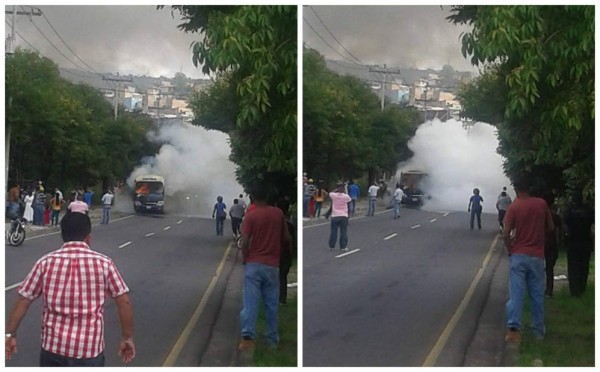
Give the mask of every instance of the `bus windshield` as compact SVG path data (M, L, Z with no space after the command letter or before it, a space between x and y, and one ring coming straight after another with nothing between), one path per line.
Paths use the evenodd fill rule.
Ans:
M164 192L164 187L163 183L159 182L140 181L136 183L135 193L144 196L151 194L157 194L162 195Z

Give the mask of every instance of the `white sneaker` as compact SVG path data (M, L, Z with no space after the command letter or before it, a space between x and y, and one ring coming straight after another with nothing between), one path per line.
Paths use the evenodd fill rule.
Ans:
M348 252L349 250L349 248L344 248L339 250L342 252Z

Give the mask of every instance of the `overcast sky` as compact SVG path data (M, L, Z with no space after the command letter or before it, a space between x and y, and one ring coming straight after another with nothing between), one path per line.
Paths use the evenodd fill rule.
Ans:
M332 47L349 60L355 61L339 44L365 64L371 64L404 67L441 69L442 65L449 64L459 71L477 71L462 57L459 35L470 28L455 25L445 19L449 14L450 6L399 6L303 6L304 19L303 24L303 41L327 58L339 60L344 59L330 47ZM340 43L336 42L327 29L331 32ZM316 33L326 40L329 47ZM307 22L316 30L314 31L308 26Z
M181 71L191 78L204 78L201 70L195 68L192 62L190 46L191 42L200 38L198 34L187 34L177 28L180 21L179 13L175 11L173 18L169 7L159 10L150 5L144 6L51 6L45 5L39 7L61 37L75 53L96 71L126 74L173 77L176 72ZM16 31L43 55L53 60L61 67L77 68L67 60L43 37L42 33L66 56L84 69L88 70L64 45L43 16L33 17L31 21L27 16L17 15ZM18 34L15 40L18 46L31 49ZM5 22L5 37L10 34L10 26ZM5 15L5 21L11 23L12 15ZM5 10L12 11L12 6L6 6ZM42 31L37 31L35 24ZM18 11L23 9L17 5Z

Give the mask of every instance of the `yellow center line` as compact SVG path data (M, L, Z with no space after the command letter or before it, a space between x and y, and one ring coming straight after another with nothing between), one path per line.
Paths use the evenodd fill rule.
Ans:
M472 297L476 287L480 280L489 262L493 250L497 243L499 235L496 235L480 268L467 291L464 297L450 321L447 325L436 343L430 352L422 366L425 367L433 367L446 344L451 334L457 326L459 320L462 316L469 302Z
M173 367L187 341L193 329L196 325L213 291L220 276L232 246L232 243L230 242L220 262L215 274L201 300L189 321L169 354L163 363L163 367Z

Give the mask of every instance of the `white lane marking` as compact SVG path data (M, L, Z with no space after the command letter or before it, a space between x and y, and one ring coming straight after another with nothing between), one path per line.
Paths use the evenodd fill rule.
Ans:
M179 220L177 223L177 224L181 224L183 221L184 220Z
M125 247L133 243L131 242L133 241L129 241L125 243L120 245L118 248L120 248L120 249Z
M355 249L353 250L348 252L335 256L336 258L340 258L357 252L361 250L359 249Z
M449 215L449 213L447 212L443 214L443 217L445 217Z
M33 237L27 238L25 239L26 241L35 239L43 237L57 234L61 233L60 229L59 231L57 231L45 234L39 235L37 235ZM134 215L129 215L127 216L112 220L111 223L112 223L129 218L134 217ZM99 223L97 224L92 225L92 227L101 225Z
M392 234L384 238L384 240L388 240L398 235L396 234L398 233L393 233L395 234Z
M20 282L5 288L5 291L9 291L15 288L16 288L22 284L22 282Z
M435 222L437 219L438 218L435 218L429 221L432 223Z
M216 271L210 282L208 287L188 323L184 329L167 357L163 363L163 367L173 367L191 334L193 329L197 323L210 297L223 270L226 260L233 245L233 243L229 243Z
M483 261L483 262L466 293L454 314L445 328L440 337L430 352L422 366L425 367L433 367L446 344L451 333L453 332L457 325L473 295L476 287L481 279L489 263L493 251L496 246L498 239L500 235L496 235L496 236L489 248L486 256Z
M156 233L152 232L145 235L147 237L151 236L155 234Z
M168 226L166 227L162 230L166 230L165 231L170 229L172 227Z
M421 227L420 223L419 225L412 226L411 229L413 229Z

